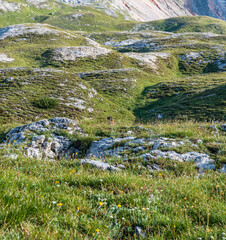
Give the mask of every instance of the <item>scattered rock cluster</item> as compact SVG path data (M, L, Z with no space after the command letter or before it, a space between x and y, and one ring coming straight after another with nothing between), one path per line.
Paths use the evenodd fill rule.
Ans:
M97 141L93 142L87 154L87 158L96 158L103 159L108 156L116 157L117 158L121 158L125 161L129 160L128 159L128 153L137 158L139 158L146 162L154 159L163 158L183 162L195 162L197 166L200 170L205 169L215 169L214 160L210 158L207 154L203 153L193 152L189 152L182 154L180 154L174 151L167 151L171 148L180 147L187 145L199 148L198 145L194 144L189 141L176 141L175 139L163 138L156 139L146 138L124 137L126 138L107 138ZM154 166L149 166L149 168L155 170L159 170L159 168L155 163Z
M81 128L77 126L76 121L66 118L55 117L49 120L43 120L39 121L26 125L12 129L7 133L6 138L6 143L20 144L26 144L25 148L27 156L30 157L40 159L45 158L49 159L60 158L62 157L67 158L75 156L79 151L71 146L72 142L67 138L56 133L61 130L65 130L70 134L76 131L78 134L82 134Z
M102 170L117 171L126 168L122 163L114 166L109 164L104 161L106 157L112 157L121 159L126 163L131 158L138 159L147 165L147 170L151 171L158 171L162 170L159 165L153 162L153 160L161 159L166 159L181 162L194 162L201 171L205 169L215 169L214 159L211 159L210 156L205 153L193 152L180 153L173 151L176 148L188 147L198 149L202 141L200 140L195 144L188 140L179 141L171 138L140 138L130 136L117 138L105 138L97 141L93 141L86 155L85 159L80 159L79 164L84 165L91 165ZM6 136L5 144L23 144L25 150L28 157L40 159L75 158L79 151L72 146L72 142L66 137L62 136L62 130L65 130L69 134L77 133L82 135L83 133L76 121L67 118L56 117L48 120L47 119L35 122L22 126L11 129ZM15 153L7 157L14 159L18 157ZM225 172L225 164L220 170L221 172ZM139 125L137 129L143 129ZM222 129L225 127L222 124Z

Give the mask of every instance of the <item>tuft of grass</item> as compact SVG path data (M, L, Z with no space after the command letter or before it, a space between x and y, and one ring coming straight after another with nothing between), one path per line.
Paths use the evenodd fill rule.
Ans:
M33 101L34 106L38 108L47 109L56 108L58 106L58 102L57 99L56 99L45 97L41 98L40 98Z

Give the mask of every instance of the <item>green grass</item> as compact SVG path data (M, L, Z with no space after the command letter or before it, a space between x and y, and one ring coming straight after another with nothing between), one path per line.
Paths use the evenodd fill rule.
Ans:
M65 29L76 31L94 32L124 30L126 30L132 27L133 27L136 22L134 21L126 21L121 17L112 17L108 15L102 11L99 10L99 11L93 8L87 7L78 7L73 10L73 12L64 15L54 16L49 17L45 20L42 22L46 23ZM75 14L80 14L78 15Z
M223 239L225 231L225 175L213 171L207 172L202 176L198 176L198 172L192 164L158 160L158 164L168 170L150 173L136 161L125 164L126 169L116 173L103 172L98 170L78 165L78 160L62 160L54 162L35 160L24 157L21 149L16 150L12 144L0 152L0 233L2 239L113 239L139 239L135 234L136 225L141 227L146 235L146 239L212 239ZM88 120L83 120L78 123L89 136L123 136L128 130L132 130L136 136L142 136L148 132L152 134L152 137L167 136L174 137L178 139L182 137L194 141L200 138L203 142L203 147L214 146L214 144L219 147L219 152L215 156L219 160L225 145L223 131L214 136L209 124L188 122L182 124L178 122L163 124L143 125L144 130L136 130L133 123L128 124L117 122L115 126L109 126ZM3 156L12 153L19 153L19 160L10 160ZM89 139L80 138L81 143L88 147ZM1 127L0 132L5 132L10 126ZM107 160L113 164L116 162L113 158Z
M71 118L82 118L84 117L97 118L103 121L110 115L117 119L119 118L134 119L132 113L121 106L117 106L114 102L109 100L100 93L96 93L88 83L80 78L75 74L64 72L51 72L36 71L28 68L26 69L10 70L1 75L1 81L11 76L14 80L10 83L3 84L0 90L1 94L4 98L4 100L1 104L1 122L7 123L9 121L19 121L21 122L29 120L34 121L38 119L48 118L61 115ZM59 103L55 108L49 109L43 109L39 108L33 104L35 100L46 97L54 99ZM77 104L77 99L84 101L80 104L85 108L81 107ZM93 108L93 111L89 112L89 108Z
M49 8L36 8L32 5L24 7L19 11L3 13L0 12L0 27L5 27L11 25L25 23L45 23L65 29L69 30L78 31L84 31L88 32L99 31L105 31L126 30L133 27L137 23L134 21L127 21L119 14L115 17L111 17L103 11L90 7L72 7L66 4L61 3L53 1L49 1ZM26 4L26 1L20 1L18 2ZM77 17L76 14L80 14Z
M210 32L218 34L226 34L226 25L225 21L205 16L193 16L191 17L181 17L171 18L163 20L153 21L148 23L144 23L138 24L135 28L141 31L142 30L152 30L163 31L180 33L187 32Z
M135 109L135 113L138 117L142 117L144 121L155 120L158 114L163 114L165 120L176 119L186 120L187 119L193 119L207 121L212 121L220 120L225 121L226 112L225 106L226 100L224 92L225 92L225 73L218 73L216 74L205 74L197 76L188 77L181 79L173 79L169 82L163 82L147 88L143 92L144 97L145 95L146 101L145 106L140 108Z
M35 107L46 109L56 108L58 104L58 101L55 99L43 97L44 98L35 99L33 103Z

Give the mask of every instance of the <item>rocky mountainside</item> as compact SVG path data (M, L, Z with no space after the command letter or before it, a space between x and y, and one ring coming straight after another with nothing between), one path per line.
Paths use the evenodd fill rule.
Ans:
M113 1L109 0L99 1L101 0L84 0L80 1L74 0L57 0L60 2L68 4L72 6L85 6L94 7L101 10L105 12L109 15L114 17L119 15L123 15L127 19L133 19L139 21L149 21L174 17L180 16L199 15L209 16L225 20L226 18L226 5L224 1L220 0L216 0L212 1L208 0L172 0L168 1L160 0L125 0L127 1L117 0ZM45 9L54 9L59 3L47 0L37 0L39 1L30 0L24 1L26 0L17 1L13 2L4 0L0 0L0 8L3 12L12 11L18 11L22 10L27 7L33 7Z

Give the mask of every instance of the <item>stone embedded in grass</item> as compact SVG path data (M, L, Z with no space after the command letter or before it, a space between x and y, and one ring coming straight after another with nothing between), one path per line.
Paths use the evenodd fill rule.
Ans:
M194 147L198 148L198 145L194 144L187 140L179 141L174 140L176 139L164 138L153 139L149 138L143 138L141 139L133 137L126 137L124 138L106 138L98 141L94 141L89 149L86 157L89 158L95 157L96 158L103 159L108 156L120 158L126 157L129 151L132 157L140 158L147 162L154 159L163 158L181 162L194 162L200 170L207 169L215 169L214 160L210 158L207 154L203 153L193 152L189 152L182 154L178 153L174 151L167 151L167 149L178 147L184 147L184 146L193 148ZM160 170L157 165L149 166L148 170ZM153 149L147 153L139 154L139 152L144 152L147 146L151 147ZM163 151L158 149L165 149Z
M150 165L147 165L147 170L151 172L156 171L161 171L161 169L158 164L154 164Z
M222 130L225 131L226 131L226 124L222 124L224 125L221 125Z
M18 155L16 154L6 154L8 155L4 155L3 157L14 160L18 159Z
M133 140L136 138L132 137L126 137L124 138L114 138L116 139L111 138L107 138L97 141L92 142L91 146L87 153L87 158L91 158L94 157L102 159L107 155L113 156L117 155L125 149L128 149L128 147L120 148L121 143L123 145L124 145L126 141Z
M136 226L135 230L135 234L139 237L144 238L146 237L146 235L143 231L141 227Z
M154 150L150 151L150 153L152 155L148 156L153 159L160 158L166 158L177 161L182 162L195 162L197 167L201 170L206 169L215 169L214 160L210 158L207 154L203 153L192 152L188 152L184 154L180 154L175 152L176 151L168 151L164 152L159 150Z
M226 164L223 164L223 166L220 170L220 172L225 173L226 173Z
M65 47L54 49L52 53L52 59L56 61L75 61L80 58L88 58L88 57L92 58L96 58L100 56L105 55L113 51L102 47L86 46L79 46L77 47Z
M82 134L81 128L77 126L77 121L66 118L57 117L47 120L47 119L39 121L26 125L12 129L6 134L6 143L21 144L27 144L26 153L28 157L40 159L43 158L51 159L58 158L66 158L75 157L75 154L79 152L76 148L71 147L72 143L68 138L60 135L60 131L66 131L66 133L71 134L75 132L78 134Z
M14 60L14 58L7 57L9 56L3 53L0 53L0 62L4 62L8 63L9 62L13 62Z
M145 151L145 148L141 146L135 148L134 147L133 152L140 152Z
M85 159L81 159L79 162L79 164L88 165L90 165L94 167L98 168L102 170L114 171L118 171L121 169L117 167L115 167L107 163L100 161Z

